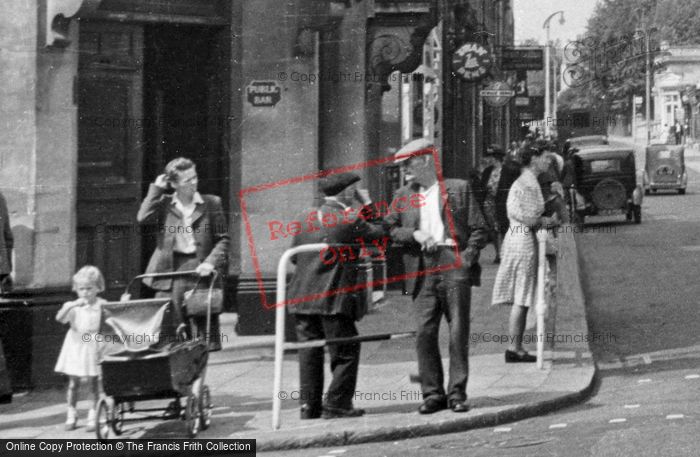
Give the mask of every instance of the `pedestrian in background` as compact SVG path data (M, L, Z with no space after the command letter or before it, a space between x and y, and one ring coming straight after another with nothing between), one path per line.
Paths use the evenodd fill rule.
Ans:
M494 263L500 263L500 250L502 242L502 234L497 216L497 199L502 188L502 168L505 154L499 145L491 144L483 155L487 161L488 165L483 171L479 181L484 194L481 202L484 217L489 230L489 237L495 248L495 254Z
M361 259L354 246L347 256L330 250L297 254L292 260L296 267L288 291L289 312L295 316L297 340L303 342L326 339L354 337L358 335L355 323L366 313L366 298L361 291L348 292L343 290L358 285ZM359 365L360 343L353 342L328 346L332 379L324 398L324 347L299 349L300 398L300 419L360 417L364 414L364 410L353 406ZM363 189L356 189L356 183L361 179L356 173L341 173L319 179L319 187L324 196L324 203L315 210L318 221L318 230L302 233L294 237L293 246L317 243L356 245L360 238L367 246L385 234L382 224L373 224L358 216L352 223L324 224L324 220L344 220L345 211L355 202L364 207L370 204L369 194Z
M427 140L419 139L405 145L394 157L394 163L400 163L406 175L411 177L410 183L400 188L393 199L409 199L420 193L425 204L418 208L411 206L401 213L393 212L384 218L393 242L403 244L405 272L409 277L406 281L406 290L412 294L417 326L416 349L423 402L418 411L422 414L430 414L449 407L454 413L468 412L467 393L471 286L480 284L479 252L488 242L488 232L481 211L472 191L472 186L465 180L445 179L446 202L444 201L433 158L430 152L434 146ZM446 391L444 384L444 374L439 347L439 327L444 314L449 327L449 379ZM460 260L461 266L431 273L419 278L420 273L443 266L454 265Z
M73 277L73 291L77 293L79 299L64 303L56 316L56 321L71 325L65 337L54 371L68 375L69 379L67 394L67 400L68 408L65 429L69 431L76 428L78 420L76 408L81 378L87 378L92 394L92 401L86 424L86 431L94 431L95 427L96 408L100 390L99 383L100 371L98 363L99 344L97 334L100 330L102 306L106 301L98 297L99 293L105 290L105 281L99 269L93 266L83 266Z
M492 299L492 305L510 305L509 330L511 343L505 354L505 363L520 362L534 362L537 358L527 353L522 346L527 314L534 303L536 276L536 243L535 232L539 226L551 223L551 219L543 217L544 202L537 176L548 170L550 162L541 149L531 148L522 153L523 172L510 189L507 201L507 212L510 223L510 227L504 239L502 250L503 254L495 280Z

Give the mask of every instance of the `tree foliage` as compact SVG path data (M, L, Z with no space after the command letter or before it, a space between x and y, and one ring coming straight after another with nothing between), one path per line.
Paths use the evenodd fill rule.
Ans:
M630 96L644 94L646 73L646 37L649 36L650 48L649 58L652 63L660 48L660 43L667 42L670 46L687 45L700 45L700 0L600 0L588 22L585 36L576 44L569 44L567 48L569 83L570 89L562 99L564 103L577 103L587 96L592 104L604 104L614 110L625 111L630 110ZM659 69L652 66L652 72Z

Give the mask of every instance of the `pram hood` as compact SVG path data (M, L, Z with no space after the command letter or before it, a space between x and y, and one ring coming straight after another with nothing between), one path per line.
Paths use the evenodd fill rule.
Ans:
M172 332L168 332L164 327L163 319L169 306L170 301L166 298L160 299L144 299L119 302L108 302L103 305L102 345L100 353L101 358L114 355L144 355L149 352L157 351L172 342Z

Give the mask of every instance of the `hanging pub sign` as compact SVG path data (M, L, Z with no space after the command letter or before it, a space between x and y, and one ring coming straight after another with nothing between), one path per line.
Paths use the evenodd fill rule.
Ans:
M459 48L454 54L452 61L452 66L453 72L461 76L465 81L472 82L476 81L486 76L493 63L492 55L482 46L476 43L466 43Z

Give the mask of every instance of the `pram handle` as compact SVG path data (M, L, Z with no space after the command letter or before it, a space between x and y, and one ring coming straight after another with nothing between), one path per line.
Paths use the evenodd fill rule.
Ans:
M129 291L131 287L136 280L147 278L173 278L187 276L197 276L200 274L195 270L185 270L183 271L172 272L156 273L149 273L138 275L132 278L126 287L122 296L123 297L129 295ZM215 269L212 273L215 280L217 273Z

